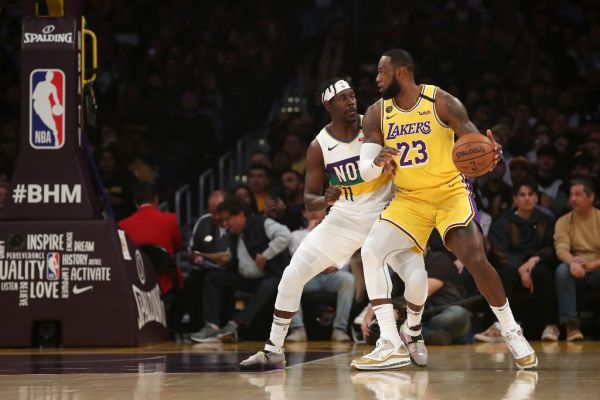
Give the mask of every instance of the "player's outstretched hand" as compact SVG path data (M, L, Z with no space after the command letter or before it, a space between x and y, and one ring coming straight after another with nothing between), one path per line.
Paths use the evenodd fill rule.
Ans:
M325 200L328 205L332 205L337 201L341 194L341 189L337 186L330 185L325 191L324 196Z
M494 145L495 155L494 162L491 167L490 170L491 171L495 168L497 164L502 157L502 145L498 144L494 139L492 131L489 129L487 129L486 134L487 137L491 140Z

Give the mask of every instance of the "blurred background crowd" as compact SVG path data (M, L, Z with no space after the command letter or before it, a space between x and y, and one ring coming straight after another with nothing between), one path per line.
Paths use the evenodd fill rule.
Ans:
M99 105L96 127L88 129L94 156L116 219L122 220L136 211L136 194L151 203L154 197L132 189L140 182L156 187L160 201L172 204L175 190L186 183L196 184L199 175L216 163L220 155L233 149L240 138L250 134L257 142L237 180L226 183L207 205L220 237L231 233L223 219L243 212L233 204L217 210L227 193L245 200L249 213L266 215L292 231L306 229L316 217L305 215L302 196L306 148L329 118L320 103L319 85L333 76L345 77L353 84L361 113L380 96L374 81L378 59L385 50L398 47L408 50L417 62L416 81L435 84L461 99L479 130L491 129L504 148L504 159L493 172L475 181L477 204L485 216L484 231L490 240L488 248L497 268L516 273L518 279L502 276L510 296L524 295L525 304L519 317L537 321L530 328L524 320L526 335L538 336L567 321L566 336L578 333L577 318L559 316L560 291L554 287L562 257L556 255L554 232L556 220L571 211L572 180L576 178L593 205L598 206L600 181L600 10L597 0L508 1L493 0L381 1L308 0L289 2L266 0L233 1L155 0L87 0L85 14L89 27L98 34L100 67L94 87ZM19 149L20 93L19 70L20 6L7 4L0 16L0 217ZM192 252L222 252L221 248L204 249L197 243L199 222L193 231L184 229L183 244L171 251L190 252L190 267L185 269L185 309L195 315L192 330L203 327L203 294L208 290L204 272L194 278L190 271L207 271L206 258ZM448 303L456 304L477 294L461 266L447 253L455 272L440 275L441 282L456 278L459 289ZM527 283L521 271L537 269L542 247L548 271L538 284ZM354 273L354 304L363 302L359 260L349 260L348 274ZM469 334L487 327L486 316L481 314L460 337L470 341ZM551 312L524 317L532 303L531 296ZM588 313L591 335L598 334L599 315ZM523 198L534 198L536 222L531 223L532 210L516 221L529 206ZM348 326L361 308L356 305L345 319ZM220 315L221 321L212 321L216 332L230 319ZM590 250L600 261L600 243L594 242ZM439 242L431 251L445 253ZM495 337L489 329L479 338ZM320 307L320 318L331 309ZM518 269L529 262L536 267ZM600 292L597 281L591 291ZM467 309L477 315L476 306Z

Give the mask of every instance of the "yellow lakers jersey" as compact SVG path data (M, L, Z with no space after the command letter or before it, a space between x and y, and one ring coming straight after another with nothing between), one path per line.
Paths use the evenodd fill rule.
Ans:
M423 84L416 104L410 110L403 110L396 105L394 99L382 100L381 127L384 138L384 145L397 149L399 153L395 160L397 164L395 173L394 182L399 189L409 191L431 188L440 186L455 179L460 173L453 164L452 157L452 150L454 143L454 133L452 129L441 121L436 113L434 99L438 87Z

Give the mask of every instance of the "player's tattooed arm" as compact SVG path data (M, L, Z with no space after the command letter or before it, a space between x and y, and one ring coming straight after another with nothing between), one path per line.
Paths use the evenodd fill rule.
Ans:
M480 132L471 120L470 120L466 109L460 100L444 91L439 89L436 94L435 103L436 111L442 122L451 127L457 136L467 133Z
M375 143L383 146L384 143L383 138L383 134L381 130L381 99L368 108L364 116L362 129L365 137L365 143Z
M395 163L392 159L398 154L398 150L396 149L384 146L384 138L381 126L381 113L382 101L379 100L368 108L363 119L363 132L365 136L365 140L364 143L371 143L383 146L380 150L378 155L372 160L373 165L379 167L383 167L386 173L393 175L395 168Z
M304 196L305 206L308 211L319 211L324 209L333 204L339 197L341 193L341 189L336 186L329 186L326 190L324 195L322 195L325 178L323 154L319 142L314 138L309 147L307 153L307 165L305 179L305 191Z
M459 137L464 134L469 133L478 133L480 132L474 124L469 118L466 108L457 98L440 89L436 92L435 105L436 111L441 121L452 128L455 134ZM502 146L496 143L491 130L487 128L486 135L493 143L496 154L495 159L490 171L495 167L502 155Z

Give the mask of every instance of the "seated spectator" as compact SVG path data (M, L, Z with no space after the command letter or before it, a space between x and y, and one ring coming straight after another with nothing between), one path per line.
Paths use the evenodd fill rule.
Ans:
M220 253L228 251L229 247L229 236L226 230L222 225L221 215L218 211L218 206L228 197L232 196L222 190L216 190L209 195L207 208L209 212L198 219L193 228L188 250L193 263L199 265L211 266L212 262L204 256L198 253Z
M558 175L557 163L558 159L558 151L552 146L547 145L540 148L537 153L537 179L539 183L540 197L540 205L550 210L550 208L557 195L562 182Z
M461 306L451 304L464 300L464 290L461 284L457 267L448 253L428 250L425 254L425 267L428 274L428 298L426 303L422 322L424 339L427 344L438 345L449 345L455 343L461 343L462 338L468 333L470 328L471 314L468 310ZM365 338L374 343L377 338L378 332L373 332L372 325L375 317L370 303L367 312L362 322L361 329ZM396 274L392 274L394 286L392 295L397 294L402 290L403 284ZM394 296L395 307L406 304L404 299ZM400 324L405 316L400 317L397 313Z
M98 164L99 170L114 216L117 221L126 217L135 211L135 206L130 188L137 182L135 178L128 169L121 164L116 152L113 148L108 147L99 151L98 156Z
M226 265L229 248L229 234L223 226L220 214L217 209L218 205L231 195L219 189L211 193L208 199L208 213L200 217L194 225L188 248L189 257L194 266L186 278L185 286L186 300L190 317L190 328L195 331L203 326L202 319L202 292L204 276L214 269Z
M579 327L576 304L576 290L600 290L600 210L593 206L595 195L593 184L589 181L580 179L574 179L571 184L569 201L573 210L557 220L554 238L554 242L557 255L561 262L556 271L556 290L559 307L559 322L566 325L566 341L583 340L583 335Z
M579 179L583 179L592 180L592 164L590 159L583 153L580 152L575 155L571 164L570 180ZM563 182L560 187L556 196L552 204L552 210L556 216L561 216L570 211L568 202L571 183L569 182ZM595 205L598 205L600 197L596 196Z
M256 150L251 153L251 154L249 158L249 164L252 165L259 164L257 165L262 165L269 169L272 169L272 163L271 159L266 151L262 150Z
M1 219L5 217L5 213L4 209L6 204L6 202L10 188L10 184L6 181L0 180L0 219Z
M203 313L206 324L201 330L192 334L190 338L195 342L237 341L237 328L242 325L249 326L260 311L275 296L281 276L290 259L288 248L291 238L291 234L287 227L261 215L251 213L245 203L236 198L231 198L220 204L217 209L225 226L231 235L231 257L227 265L210 273L204 280L203 301ZM236 290L254 292L253 296L242 311L220 329L220 318L222 310L223 293L232 293Z
M136 245L152 244L162 246L172 257L182 246L182 235L178 224L177 217L174 213L164 212L158 209L159 200L155 187L145 183L138 183L134 189L134 200L138 210L130 216L120 221L118 225ZM178 266L176 280L168 273L159 274L158 279L159 286L163 295L172 294L170 302L166 307L173 311L167 316L170 329L176 329L185 311L183 298L179 291L183 286L183 277Z
M271 183L270 178L270 170L262 164L252 164L248 172L248 186L254 195L258 213L264 213L266 209L266 202Z
M288 132L284 137L282 141L281 148L284 153L288 156L291 162L291 169L295 170L300 174L304 174L306 170L306 156L307 146L305 142L304 144L302 138L299 134L292 132Z
M521 181L533 176L532 175L532 166L528 159L522 156L517 156L512 159L509 164L510 168L511 185L515 185L515 182Z
M354 277L351 273L335 266L331 266L307 282L303 289L303 293L323 291L337 294L337 300L335 317L333 323L333 330L331 336L331 341L343 342L352 340L346 332L350 313L355 292ZM308 222L306 228L298 230L292 231L292 239L289 246L290 253L293 254L307 235L313 229L322 221L325 216L325 210L312 212L305 210L304 216ZM300 308L293 318L290 324L289 333L286 340L289 342L307 341L307 337L303 320L302 308Z
M291 231L299 229L304 225L304 219L303 215L304 205L304 183L301 175L295 171L290 169L283 172L281 179L281 186L271 190L267 198L265 215L287 226Z
M554 288L553 276L557 263L553 247L554 219L541 211L536 207L538 200L538 183L530 179L521 182L513 187L513 200L515 208L505 212L493 224L490 231L491 252L503 282L507 297L512 304L516 315L522 314L518 304L514 299L517 294L531 294L537 303L542 306L539 318L545 327L541 336L541 340L558 341L559 331L557 325L557 303ZM488 329L487 334L492 337L501 339L500 332L493 332ZM524 326L533 322L529 319L523 319Z
M246 185L239 185L234 189L233 193L235 197L240 199L246 203L252 213L258 213L256 202L256 199L251 189Z
M281 176L281 183L283 188L284 200L287 206L287 212L296 219L302 219L304 210L304 182L303 175L291 169L283 172Z
M483 210L487 212L494 219L498 217L502 212L511 207L512 204L511 187L505 183L503 179L506 169L506 163L501 159L494 170L487 174L484 179L479 179L476 181L477 185L477 195Z

